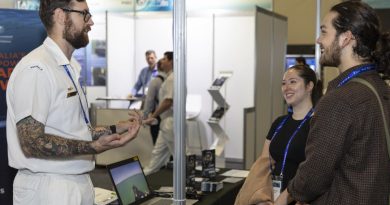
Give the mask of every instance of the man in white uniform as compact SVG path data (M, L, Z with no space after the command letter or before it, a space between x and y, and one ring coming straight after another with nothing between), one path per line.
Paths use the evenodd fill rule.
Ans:
M173 108L172 110L173 102L174 77L173 72L173 52L165 52L164 56L161 60L161 68L166 74L166 79L163 83L159 91L159 98L160 102L157 108L149 118L144 121L145 124L152 124L158 120L156 119L159 115L161 118L160 129L158 137L152 152L152 158L148 166L144 170L146 175L156 172L164 165L168 162L170 156L174 154L174 144L173 121Z
M48 36L42 45L34 50L22 59L15 68L10 78L7 89L7 136L9 165L19 170L14 182L13 201L14 205L36 204L41 205L76 205L81 204L90 205L94 202L93 186L88 174L94 167L94 161L93 154L100 153L106 150L124 145L135 137L140 126L139 113L132 113L129 121L105 127L92 128L89 121L88 108L85 95L78 81L80 74L80 66L72 56L74 50L85 46L89 43L88 34L93 24L86 0L41 0L39 15L47 31ZM118 135L126 131L126 134Z

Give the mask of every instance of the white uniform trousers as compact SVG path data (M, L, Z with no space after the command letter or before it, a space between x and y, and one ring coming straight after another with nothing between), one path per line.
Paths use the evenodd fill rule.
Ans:
M145 175L148 175L156 172L168 162L171 155L173 156L174 152L174 145L173 124L173 117L168 117L168 118L161 121L159 134L156 143L154 146L152 153L152 157L150 162L146 168L144 170Z
M89 174L72 175L68 175L45 173L34 173L28 170L19 170L14 180L13 195L13 204L16 205L85 205L93 205L94 201L94 190Z

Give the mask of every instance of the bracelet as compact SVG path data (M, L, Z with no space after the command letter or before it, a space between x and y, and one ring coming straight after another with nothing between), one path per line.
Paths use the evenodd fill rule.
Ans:
M116 129L116 125L110 125L109 127L112 133L113 134L117 133Z

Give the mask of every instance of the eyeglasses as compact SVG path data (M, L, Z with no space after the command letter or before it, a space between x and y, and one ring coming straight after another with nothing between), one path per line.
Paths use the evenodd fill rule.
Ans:
M65 8L61 8L63 11L68 12L75 12L83 15L84 17L84 21L85 23L89 21L90 20L92 16L90 12L87 10L80 11L80 10L69 9Z

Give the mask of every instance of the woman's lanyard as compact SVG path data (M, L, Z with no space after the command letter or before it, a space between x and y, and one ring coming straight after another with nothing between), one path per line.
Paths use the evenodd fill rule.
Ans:
M362 73L376 69L375 68L375 64L368 64L363 66L362 66L357 69L353 71L345 78L339 83L337 87L339 87L345 84L353 78L361 74Z
M285 167L287 157L289 148L292 141L298 132L304 124L311 116L314 111L313 108L306 114L306 115L302 121L290 137L290 138L286 146L284 153L282 165L280 174L280 178L283 178L283 175ZM271 139L271 141L273 140L280 131L282 127L283 127L287 120L291 115L292 114L290 114L286 116L278 126L275 131ZM274 170L272 166L271 160L271 156L269 156L270 162L270 168L272 174Z
M86 111L84 109L80 95L80 94L77 87L75 82L67 66L65 65L62 66L64 67L67 74L71 80L75 88L77 93L78 93L80 105L82 110L85 122L87 125L89 130L90 130L91 132L92 128L90 124L89 120L86 114ZM86 93L81 89L84 95L85 99L87 99L86 97ZM86 102L87 104L88 106L88 102Z

